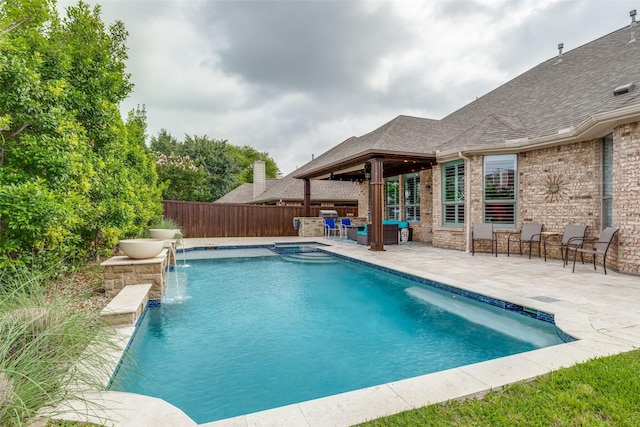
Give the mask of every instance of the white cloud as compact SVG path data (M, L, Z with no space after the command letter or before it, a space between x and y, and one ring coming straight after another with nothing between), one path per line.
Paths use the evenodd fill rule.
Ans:
M566 51L629 24L628 14L636 0L480 0L395 1L319 0L293 1L115 0L102 2L103 20L107 23L122 19L130 34L128 68L136 89L122 107L124 113L139 104L146 104L150 135L164 128L180 139L184 134L203 135L268 152L286 174L353 135L358 136L373 130L401 113L439 119L539 63L557 54L557 43L564 42ZM58 3L61 10L72 2L63 0Z

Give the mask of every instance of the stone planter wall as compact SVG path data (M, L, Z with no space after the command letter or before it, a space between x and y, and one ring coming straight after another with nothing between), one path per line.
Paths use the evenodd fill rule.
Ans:
M166 288L166 272L170 259L170 251L165 249L160 255L154 258L144 259L134 259L124 256L115 256L100 264L104 267L104 274L105 292L107 297L112 298L116 296L125 286L138 284L151 283L152 286L149 297L152 300L161 300Z

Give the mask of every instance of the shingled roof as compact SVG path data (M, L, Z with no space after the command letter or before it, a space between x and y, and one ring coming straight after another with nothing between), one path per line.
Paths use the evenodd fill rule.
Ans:
M253 193L253 183L245 183L213 202L216 203L236 203L259 204L269 204L276 203L280 201L287 202L302 202L304 198L304 184L302 180L294 179L292 173L280 179L266 179L266 191L255 197ZM353 182L347 181L316 181L311 182L311 202L357 203L359 187Z
M412 158L420 162L435 153L437 160L441 161L460 152L475 152L524 151L547 146L581 141L604 136L617 125L640 120L640 40L632 41L636 31L640 37L640 26L631 25L544 62L440 120L434 120L415 117L399 116L375 130L363 136L349 138L297 171L294 176L301 178L329 178L332 171L357 167L358 161L373 153L388 155L393 152L406 161ZM613 90L626 85L628 91L616 95ZM389 176L385 159L385 176Z
M364 163L371 157L378 156L387 158L386 169L391 171L394 165L401 165L409 158L416 162L415 170L429 166L434 160L435 152L426 152L424 148L438 141L438 121L429 119L401 115L371 132L359 137L351 137L319 156L314 160L296 171L294 177L305 178L309 173L317 175L319 171L324 171L329 176L331 170L342 171L345 176L351 168L357 170L364 169Z
M511 148L515 145L525 148L537 142L560 140L572 137L583 140L591 136L598 136L615 125L639 117L640 103L640 41L632 41L633 29L628 26L542 63L442 119L440 123L454 133L436 148L442 152L479 148ZM630 92L614 96L614 88L633 83Z
M253 183L245 183L236 188L218 199L213 202L215 203L252 203L254 199L254 187ZM267 190L277 184L279 180L277 179L267 179L265 182L266 188Z
M359 189L355 182L345 181L325 181L315 180L311 182L311 202L348 202L353 203L357 202ZM267 190L256 198L252 203L265 203L276 202L281 200L285 202L298 201L303 201L304 195L304 181L293 178L290 173L289 175L279 180L278 183Z

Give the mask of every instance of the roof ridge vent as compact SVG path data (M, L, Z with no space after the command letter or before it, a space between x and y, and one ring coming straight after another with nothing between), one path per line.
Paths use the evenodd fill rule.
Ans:
M563 60L563 55L562 51L564 47L564 45L563 43L559 43L558 46L559 53L558 54L557 60L555 64L561 63Z
M614 96L625 94L631 91L634 87L634 83L627 83L629 84L622 85L615 88L613 92Z
M635 35L635 31L634 27L637 25L636 16L636 10L634 9L629 12L629 14L631 18L631 25L630 23L631 31L631 38L629 42L630 43L637 41L636 40Z

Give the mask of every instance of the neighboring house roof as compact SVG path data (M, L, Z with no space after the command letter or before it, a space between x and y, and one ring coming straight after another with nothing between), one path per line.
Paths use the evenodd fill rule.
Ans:
M434 152L440 162L461 152L522 151L560 144L582 141L603 136L618 125L640 120L640 41L631 41L636 29L640 36L640 26L632 29L628 26L542 63L438 121L406 116L399 116L375 130L360 137L351 137L295 172L295 176L301 178L328 178L332 172L359 167L358 162L369 154L385 155L385 176L390 176L387 172L389 151L399 155L391 167L398 167L402 160L412 159L423 169ZM630 84L628 92L614 96L614 89Z
M254 198L254 187L253 183L245 183L236 188L218 199L213 202L215 203L251 203ZM278 179L267 179L265 182L267 191L271 187L277 184Z
M242 203L255 204L285 202L301 202L304 198L304 181L293 178L292 173L280 179L266 179L266 191L254 198L253 189L253 183L245 183L213 202L215 203ZM348 181L311 181L311 202L356 202L358 198L358 194L359 190L356 183Z
M349 181L325 181L315 180L310 182L311 188L310 196L312 202L357 202L359 189L357 183ZM290 201L302 201L304 198L304 181L293 178L292 173L281 179L277 184L267 190L256 198L252 203L263 203L276 202L281 200L285 202Z

